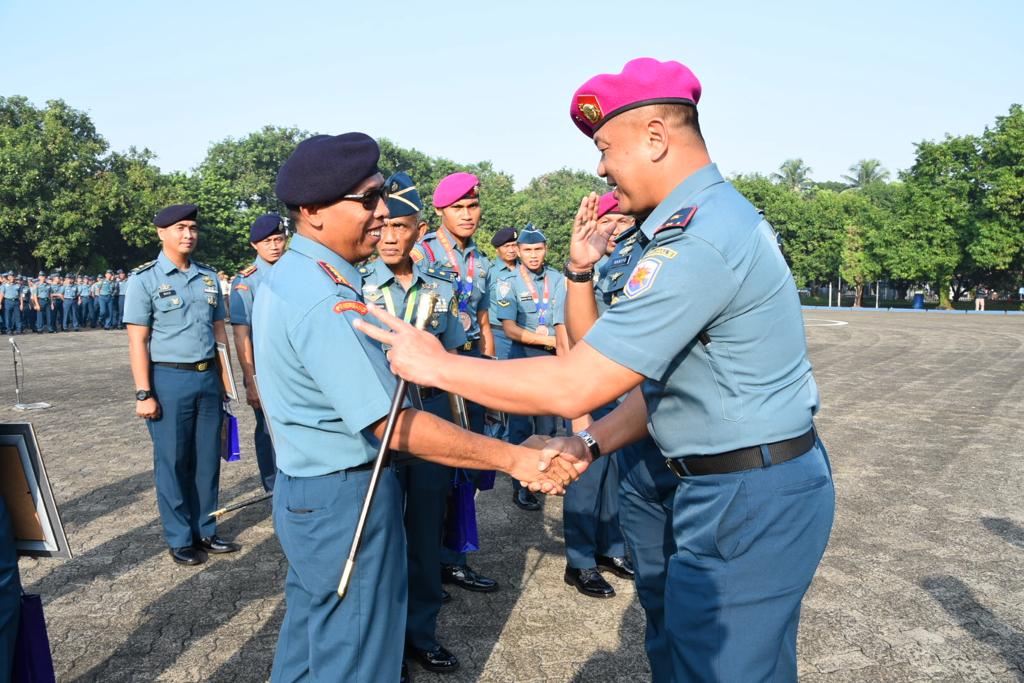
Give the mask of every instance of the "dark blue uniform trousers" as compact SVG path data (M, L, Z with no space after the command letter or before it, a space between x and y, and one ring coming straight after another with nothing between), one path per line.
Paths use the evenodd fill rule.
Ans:
M337 588L372 472L367 470L347 473L343 471L317 477L292 477L282 472L277 476L273 501L274 526L289 564L285 587L286 613L281 628L271 675L273 683L314 682L388 683L399 680L402 659L407 597L405 538L402 523L400 486L392 468L383 470L363 534L357 562L344 600L338 600Z
M21 588L17 557L15 549L12 523L2 497L0 497L0 683L7 683L11 682L20 611Z
M406 641L413 649L432 650L439 644L436 639L437 618L442 604L441 554L447 498L452 485L454 468L411 457L396 469L405 500L404 521L407 543L408 589L408 605L406 629ZM447 420L451 419L447 393L425 401L424 410Z
M592 568L596 566L596 556L620 557L625 555L625 542L619 524L619 507L620 489L618 455L613 453L594 462L566 492L563 503L563 525L567 562L570 567L578 569ZM609 404L591 414L595 420L612 411L616 404Z
M672 681L672 661L670 644L665 625L664 593L669 559L676 551L672 528L672 503L680 479L668 469L656 444L649 437L622 449L619 453L619 523L635 568L635 588L646 617L645 648L651 667L653 683L667 683Z
M53 331L50 304L49 299L40 299L39 304L40 308L36 313L36 323L35 328L37 332L46 332Z
M276 464L273 444L262 408L255 408L254 412L256 425L254 432L254 443L258 468L260 473L261 482L266 492L273 492L276 474Z
M125 295L121 294L116 297L116 325L119 327L123 325L125 304Z
M166 541L171 548L190 546L200 538L215 535L217 522L208 515L217 509L220 463L220 435L223 417L222 390L217 367L214 363L208 371L198 372L154 365L152 371L153 390L162 411L158 420L146 420L154 444L154 469L158 505Z
M79 329L79 320L78 305L73 301L65 301L64 305L63 320L63 326L64 330Z
M56 298L52 300L53 307L51 313L52 322L51 325L56 331L61 331L63 328L64 301Z
M801 602L827 545L834 514L834 491L827 456L820 442L809 453L779 465L730 474L684 477L679 483L673 504L676 553L670 560L666 590L666 622L672 643L674 676L677 681L797 681L796 641ZM765 462L771 463L765 447Z
M485 409L482 405L467 401L466 404L469 417L471 431L478 434L483 434ZM441 556L441 563L445 565L467 566L467 553L458 553L442 545L440 550ZM477 345L470 351L460 351L460 355L465 355L475 357L481 357ZM471 481L476 481L476 470L467 470Z
M112 300L112 296L101 296L103 295L97 297L99 307L98 318L104 329L110 329L113 321Z
M19 309L19 301L16 299L4 299L4 324L8 334L15 331L22 332L21 312Z

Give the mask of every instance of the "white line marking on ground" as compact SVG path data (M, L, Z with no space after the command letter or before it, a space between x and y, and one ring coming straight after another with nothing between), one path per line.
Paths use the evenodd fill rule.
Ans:
M825 327L844 326L848 324L848 321L843 321L812 318L805 318L805 327Z

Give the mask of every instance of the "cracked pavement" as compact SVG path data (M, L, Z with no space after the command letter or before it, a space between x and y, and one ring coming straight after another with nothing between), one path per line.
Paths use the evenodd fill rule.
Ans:
M824 404L816 422L831 455L837 490L837 514L830 545L804 605L799 641L800 679L811 683L849 681L1024 681L1024 426L1024 319L1014 316L959 316L807 310L808 342ZM244 544L241 553L217 557L195 569L172 564L162 542L152 486L151 444L143 423L135 418L125 332L89 331L19 338L27 371L26 401L49 401L51 411L15 413L11 365L0 366L7 421L33 421L75 558L70 561L21 559L20 568L25 589L42 594L58 681L187 681L246 682L267 680L283 611L282 590L286 566L264 502L225 517L219 532ZM547 499L542 513L523 512L512 505L509 479L500 476L495 490L477 497L482 551L471 556L471 565L502 584L497 594L474 594L452 589L453 601L442 609L438 637L462 660L462 670L450 676L428 674L411 663L414 680L451 683L470 681L639 681L649 676L642 645L643 615L629 582L607 575L619 595L603 602L585 598L564 584L560 501ZM243 438L243 460L222 466L221 504L238 501L260 490L251 441L252 413L245 405L237 407Z

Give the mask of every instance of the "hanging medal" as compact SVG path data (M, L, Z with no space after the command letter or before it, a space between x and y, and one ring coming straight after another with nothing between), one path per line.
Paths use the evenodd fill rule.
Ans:
M520 268L520 275L526 285L530 296L537 308L538 314L538 324L534 331L538 335L548 336L547 320L547 316L550 306L550 299L549 280L547 275L545 274L543 282L543 296L539 296L536 288L533 282L532 274L521 263Z
M465 331L469 332L473 324L468 308L473 289L473 280L475 272L475 252L471 252L467 258L467 275L463 278L458 258L445 232L438 231L438 240L444 249L449 260L456 272L458 285L457 292L459 319Z

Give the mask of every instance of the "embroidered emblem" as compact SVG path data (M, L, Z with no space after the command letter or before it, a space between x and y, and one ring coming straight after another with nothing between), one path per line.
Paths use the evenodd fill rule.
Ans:
M417 263L425 257L423 253L418 246L412 249L410 253L410 257L414 263Z
M618 251L619 255L622 256L629 254L632 250L634 245L631 243L625 246Z
M611 281L614 282L618 280L623 274L623 271L617 271L611 275Z
M511 292L511 285L507 282L503 281L499 283L498 288L499 298L506 298Z
M249 276L257 271L257 266L253 264L246 268L240 271L239 274L244 277L248 277Z
M334 306L332 310L336 313L343 313L347 311L354 311L360 315L366 315L368 311L367 306L361 302L348 300L338 301Z
M245 291L249 290L249 286L242 284L237 284L234 289L237 291Z
M678 252L668 247L656 247L645 255L651 257L660 256L669 259L675 258L678 254Z
M204 283L208 286L214 286L214 281L211 277L204 275L202 279Z
M623 294L628 298L634 298L650 289L663 263L655 259L645 258L639 262L629 278L623 290Z
M181 304L181 299L177 297L173 297L171 301L172 305L177 306Z
M498 306L503 307L507 307L511 305L511 302L504 299L500 299L496 302Z
M165 284L167 283L159 285L159 290L162 291L173 291L173 286L170 284Z
M579 95L577 98L577 107L585 119L592 125L596 124L603 118L603 112L595 95Z

